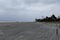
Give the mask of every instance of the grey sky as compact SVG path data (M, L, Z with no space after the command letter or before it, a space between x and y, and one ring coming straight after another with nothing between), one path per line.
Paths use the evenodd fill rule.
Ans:
M57 15L56 16L60 15L60 0L0 0L0 20L4 20L15 21L32 21L36 18L41 18L42 16L46 17L44 16L51 16L53 14Z

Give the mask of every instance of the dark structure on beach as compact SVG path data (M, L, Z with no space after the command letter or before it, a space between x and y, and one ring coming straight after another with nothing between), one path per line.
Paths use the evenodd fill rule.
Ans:
M36 22L59 22L60 20L60 18L58 18L54 15L53 15L50 17L46 16L46 18L40 19L35 19Z

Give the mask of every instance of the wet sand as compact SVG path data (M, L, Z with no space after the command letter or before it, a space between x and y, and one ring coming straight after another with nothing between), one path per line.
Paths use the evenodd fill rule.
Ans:
M41 23L35 22L20 22L22 23L18 22L13 22L9 23L10 22L6 23L0 23L0 40L60 40L59 38L60 38L60 31L59 33L58 37L56 34L56 31L57 25L53 23L43 23L39 22ZM59 32L60 30L59 28Z

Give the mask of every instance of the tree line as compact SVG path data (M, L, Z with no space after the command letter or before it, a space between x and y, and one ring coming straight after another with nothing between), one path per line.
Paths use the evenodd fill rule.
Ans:
M57 18L54 14L50 17L46 16L45 18L41 19L35 19L36 22L60 22L60 17Z

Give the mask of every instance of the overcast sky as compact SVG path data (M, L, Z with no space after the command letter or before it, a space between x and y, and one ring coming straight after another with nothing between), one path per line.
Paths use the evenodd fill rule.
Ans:
M60 0L0 0L0 21L8 21L6 20L11 21L32 21L36 18L42 18L43 15L44 17L47 16L51 16L53 14L57 15L56 16L60 15Z

